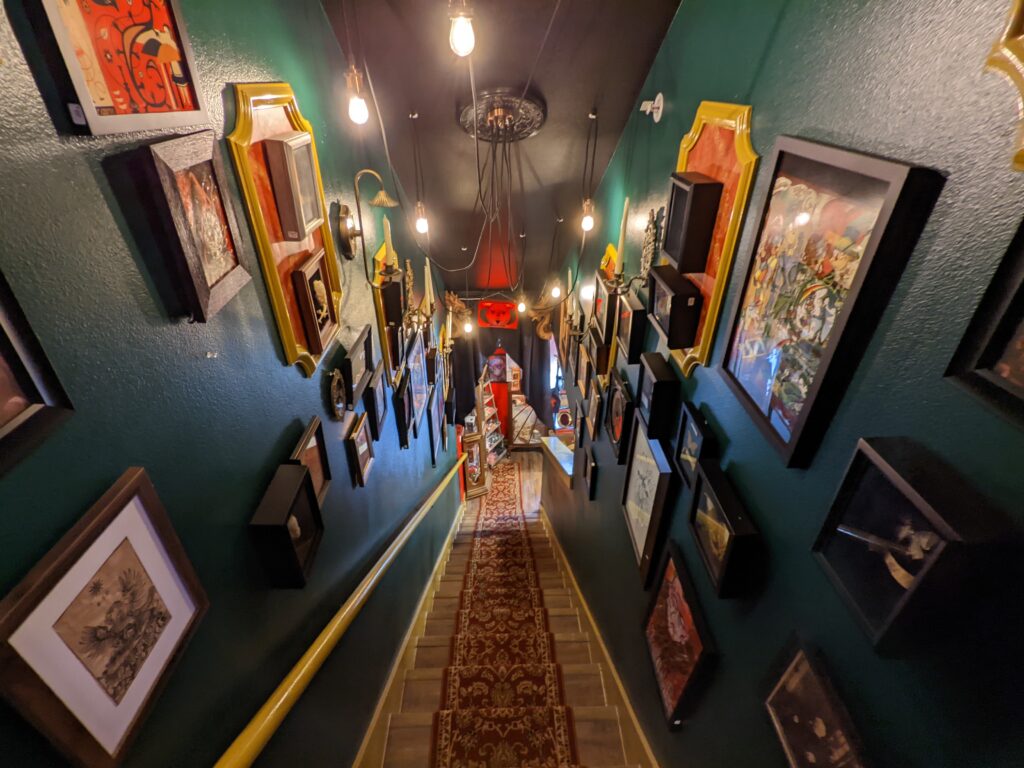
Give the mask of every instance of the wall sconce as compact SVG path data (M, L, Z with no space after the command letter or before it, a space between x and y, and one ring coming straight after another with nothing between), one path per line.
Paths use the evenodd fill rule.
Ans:
M383 180L379 173L369 168L358 171L354 178L354 191L356 206L356 215L349 226L346 216L347 206L342 206L342 224L339 228L343 234L348 231L348 245L353 252L354 258L354 249L352 249L352 240L358 237L362 245L362 251L364 263L364 269L367 282L372 285L373 281L367 261L367 256L361 210L361 200L359 188L359 182L364 176L369 175L375 178L380 186L379 190L370 201L371 207L384 208L393 208L399 206L398 202L385 191Z

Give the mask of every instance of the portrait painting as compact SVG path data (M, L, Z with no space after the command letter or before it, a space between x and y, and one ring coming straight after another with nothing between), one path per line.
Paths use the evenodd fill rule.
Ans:
M331 481L331 474L326 444L322 424L319 418L314 416L305 431L290 457L290 462L301 464L307 467L318 502L322 505Z
M767 698L766 707L781 743L790 768L865 768L847 712L810 651L798 646L784 665L782 673Z
M883 308L942 184L942 176L932 171L783 136L776 143L770 192L764 205L752 260L733 324L723 366L728 384L790 464L815 399L833 360L851 373L870 333L865 325L850 336L859 346L836 353L848 318L870 275L868 290L874 305ZM839 399L843 388L832 375L828 400ZM890 225L900 227L903 237L883 238ZM826 425L824 415L815 429L822 432ZM905 187L913 191L901 196Z
M114 765L122 760L174 664L208 606L207 597L145 470L131 467L0 603L0 693L77 765Z
M686 700L696 694L706 675L713 650L702 621L697 612L693 590L689 583L681 553L675 543L669 541L660 578L656 583L654 595L644 626L644 635L651 660L664 714L671 729L681 725L684 713L692 702Z
M652 571L653 555L664 533L663 511L669 494L672 475L671 467L658 440L649 437L647 422L638 413L633 428L632 446L627 467L625 486L623 492L623 507L628 529L644 586L648 584Z
M43 0L43 4L79 101L79 109L72 112L72 119L88 127L93 134L102 134L158 128L170 128L206 122L206 112L196 83L192 56L177 0L138 2L127 0Z

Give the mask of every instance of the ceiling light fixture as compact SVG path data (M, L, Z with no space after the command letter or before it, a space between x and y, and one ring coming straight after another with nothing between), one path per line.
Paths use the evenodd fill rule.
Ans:
M593 192L593 180L598 132L597 111L592 109L588 114L588 133L585 153L581 195L583 203L581 226L584 233L590 232L595 226L594 205L592 200Z
M525 301L520 300L517 305L517 311L520 313L524 313L527 307Z
M468 321L464 324L463 329L466 334L472 333L473 330L473 326L471 322Z
M347 85L350 95L348 111L349 118L357 125L364 125L368 120L369 116L369 112L367 104L361 93L362 89L362 74L355 65L352 65L346 75L346 79Z
M429 223L426 214L426 210L424 204L421 202L417 202L415 210L416 210L416 216L415 227L417 232L421 234L427 234L429 230Z
M561 290L560 286L556 283L551 289L550 294L552 298L557 299L561 296Z
M593 229L595 224L594 213L594 206L591 198L584 199L583 208L583 213L581 221L581 227L584 232L589 232Z
M453 52L458 56L463 58L470 55L475 47L475 34L472 22L472 11L466 0L462 0L458 7L450 0L449 5L449 12L451 23L449 38L449 44Z

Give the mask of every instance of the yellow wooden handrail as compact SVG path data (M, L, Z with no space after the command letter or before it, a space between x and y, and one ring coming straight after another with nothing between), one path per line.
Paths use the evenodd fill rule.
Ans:
M420 506L367 574L304 654L218 761L215 768L246 768L252 764L286 717L349 627L407 541L448 485L467 458L463 454L429 496Z

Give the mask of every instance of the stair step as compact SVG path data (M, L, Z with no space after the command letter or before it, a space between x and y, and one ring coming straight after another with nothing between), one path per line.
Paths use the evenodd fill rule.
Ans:
M556 634L579 633L581 629L578 611L574 608L553 608L547 609L547 617L548 631ZM457 622L457 613L438 614L432 611L427 617L424 634L437 636L455 634Z
M620 733L618 709L614 707L574 707L573 714L580 764L593 768L615 768L626 765ZM383 768L429 768L434 714L427 712L403 713L390 715Z
M591 651L589 633L580 633L554 634L555 661L561 665L572 664L591 664L594 660ZM442 668L449 665L451 654L451 636L437 636L425 635L417 639L415 658L413 666L418 669L431 668Z
M543 607L551 609L556 608L575 608L575 602L569 590L562 588L541 590ZM458 611L461 603L461 594L451 595L442 595L438 594L434 597L430 614L439 616L452 615Z
M606 703L606 698L603 678L600 666L596 664L560 664L566 704L571 707L603 707ZM405 675L401 705L402 713L421 712L434 712L442 707L444 668L426 668L408 670Z

